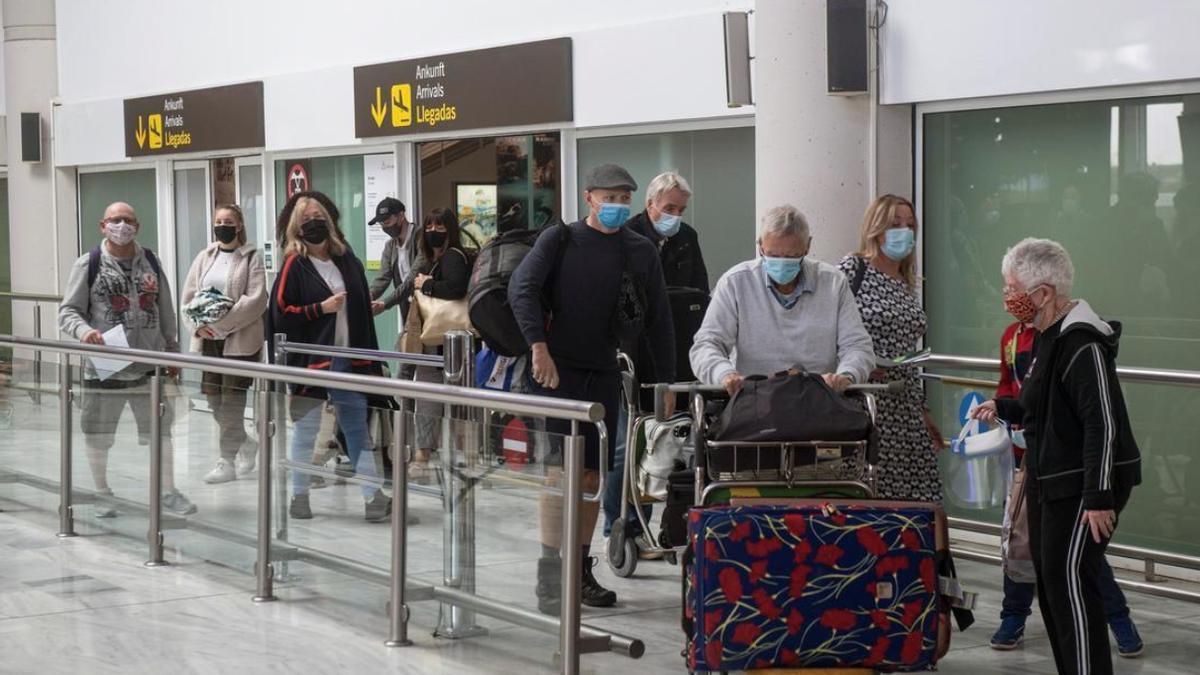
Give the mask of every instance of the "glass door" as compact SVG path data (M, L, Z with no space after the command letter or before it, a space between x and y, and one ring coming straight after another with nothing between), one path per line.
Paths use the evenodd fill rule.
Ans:
M176 262L175 297L180 297L184 283L193 261L211 242L211 221L212 201L209 163L205 161L191 162L175 162L174 167L174 213L176 244ZM187 354L190 350L190 330L183 320L182 309L179 306L180 350Z
M258 157L241 157L236 159L236 201L243 211L247 233L247 241L262 248L262 242L271 240L263 235L266 231L266 219L264 195L262 159Z

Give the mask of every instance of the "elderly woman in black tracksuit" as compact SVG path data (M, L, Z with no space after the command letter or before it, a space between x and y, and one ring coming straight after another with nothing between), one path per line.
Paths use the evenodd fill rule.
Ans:
M976 408L972 416L992 423L999 419L1024 426L1027 445L1027 503L1032 553L1037 576L1039 602L1059 673L1112 673L1103 601L1098 583L1104 551L1134 486L1140 483L1140 458L1114 365L1122 325L1101 320L1086 302L1069 298L1075 270L1066 251L1055 241L1029 238L1010 249L1002 260L1006 309L1019 321L1032 324L1037 330L1033 360L1018 399L997 398Z
M272 330L284 331L289 342L378 350L370 305L371 300L363 265L342 238L322 200L314 196L297 199L284 229L282 265L270 297ZM290 415L295 424L289 454L293 461L308 463L320 423L322 405L327 398L332 403L347 443L347 452L360 477L378 476L367 430L368 397L358 392L295 385L291 388ZM377 362L288 353L286 365L312 369L380 375L382 369ZM366 521L381 522L391 515L391 501L380 488L367 484L362 487ZM312 519L308 477L293 471L293 497L288 513L294 519Z

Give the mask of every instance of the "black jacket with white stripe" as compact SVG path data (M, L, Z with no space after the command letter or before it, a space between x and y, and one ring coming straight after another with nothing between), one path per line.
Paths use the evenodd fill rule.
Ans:
M1120 322L1104 322L1085 301L1080 301L1065 318L1039 335L1034 346L1034 359L1018 399L997 399L998 415L1010 423L1023 424L1030 451L1025 463L1031 478L1036 479L1038 492L1043 502L1082 495L1084 509L1102 510L1124 505L1133 487L1141 482L1140 454L1132 432L1115 365L1121 331Z

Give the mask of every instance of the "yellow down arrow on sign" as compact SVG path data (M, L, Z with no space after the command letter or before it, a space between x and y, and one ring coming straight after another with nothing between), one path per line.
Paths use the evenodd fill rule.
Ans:
M381 127L387 111L387 104L383 102L381 87L377 86L376 89L375 103L371 105L370 109L372 117L378 128Z
M138 127L135 133L135 138L139 148L143 148L146 138L146 132L143 126L143 118L139 114L138 119Z

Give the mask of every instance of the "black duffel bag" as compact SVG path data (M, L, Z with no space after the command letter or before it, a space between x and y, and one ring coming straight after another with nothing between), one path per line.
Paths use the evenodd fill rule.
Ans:
M750 376L743 381L741 389L732 397L708 435L711 440L749 444L811 441L844 442L868 441L868 460L874 462L877 447L876 434L869 415L860 403L833 391L819 375L792 370L769 376ZM710 455L710 466L715 467L714 457ZM777 458L761 468L769 468L769 464L779 462Z

